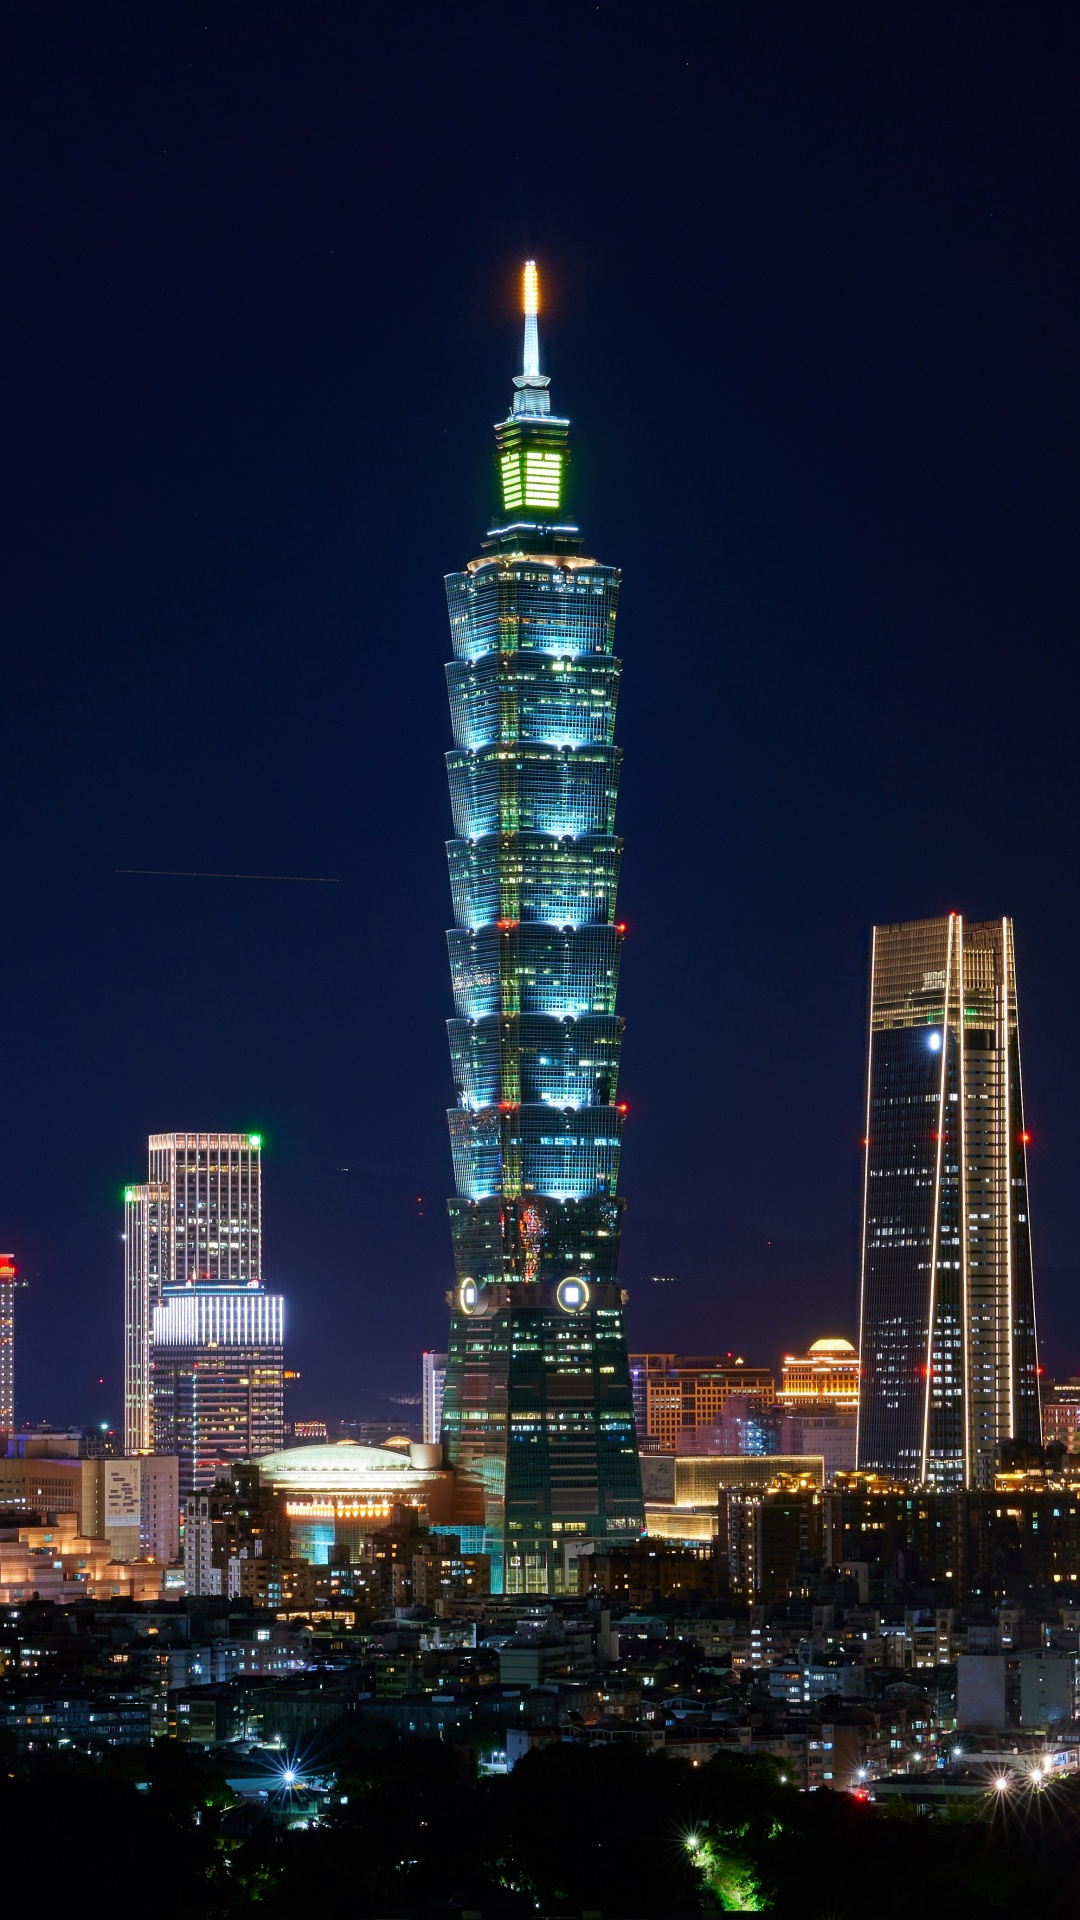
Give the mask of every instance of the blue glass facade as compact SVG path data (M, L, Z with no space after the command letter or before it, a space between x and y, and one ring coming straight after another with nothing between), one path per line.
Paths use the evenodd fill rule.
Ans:
M617 1086L622 1030L615 1003L623 931L615 918L621 844L614 832L621 755L613 740L621 662L613 655L619 572L580 555L581 540L567 513L568 421L554 416L527 319L525 364L510 416L495 429L501 506L481 556L446 582L454 658L446 669L455 746L447 757L454 834L448 854L455 923L448 936L454 1005L449 1034L456 1105L448 1115L457 1195L449 1202L456 1266L442 1428L458 1475L458 1523L502 1539L506 1591L560 1591L566 1535L639 1532L643 1517L617 1263L622 1204L617 1191L622 1122Z

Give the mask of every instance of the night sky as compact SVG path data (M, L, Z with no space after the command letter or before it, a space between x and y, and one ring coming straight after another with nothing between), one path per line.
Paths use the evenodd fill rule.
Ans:
M4 970L0 1245L21 1263L17 1391L22 1421L120 1418L123 1185L144 1174L150 1130L258 1128L263 1134L267 1278L290 1302L291 1415L372 1416L418 1387L420 1349L444 1343L450 1278L448 1105L447 624L441 576L477 553L492 498L492 432L519 364L519 262L535 255L543 272L542 356L573 429L575 503L590 553L625 570L620 621L624 960L625 1280L631 1345L734 1349L761 1364L822 1333L854 1333L869 928L876 919L1015 915L1043 1361L1049 1372L1080 1369L1076 796L1080 275L1080 16L1074 6L623 5L42 4L6 10L0 66L2 236ZM127 877L120 867L336 876L337 886Z

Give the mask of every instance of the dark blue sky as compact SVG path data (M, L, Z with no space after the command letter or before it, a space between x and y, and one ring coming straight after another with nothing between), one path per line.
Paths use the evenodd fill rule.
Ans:
M526 253L542 263L545 359L574 428L576 498L589 552L623 567L622 787L627 1235L631 1343L734 1347L761 1362L818 1333L853 1330L868 933L875 918L1015 915L1045 1365L1079 1368L1076 804L1080 23L1075 8L554 4L528 15L498 5L49 5L8 11L1 74L5 984L0 1239L24 1267L17 1382L23 1419L119 1416L122 1188L145 1168L145 1135L173 1127L257 1127L264 1133L267 1278L289 1295L298 1412L352 1415L416 1384L420 1348L443 1340L449 1279L448 1012L443 574L476 552L490 500L491 423L505 410L518 347L517 269ZM121 866L339 875L336 888L124 878Z

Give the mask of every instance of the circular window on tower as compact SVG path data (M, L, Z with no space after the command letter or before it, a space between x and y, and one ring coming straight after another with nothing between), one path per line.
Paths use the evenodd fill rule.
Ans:
M556 1296L560 1307L565 1311L571 1313L579 1312L588 1306L590 1295L589 1287L582 1277L573 1276L565 1278L559 1283Z
M480 1291L474 1279L465 1279L460 1285L458 1292L459 1305L462 1312L470 1315L475 1312L479 1303Z

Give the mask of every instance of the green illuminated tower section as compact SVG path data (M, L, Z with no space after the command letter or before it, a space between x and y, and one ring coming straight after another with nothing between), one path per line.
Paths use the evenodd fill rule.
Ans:
M447 673L455 746L447 757L455 837L447 845L456 926L448 934L455 1008L448 1030L457 1103L449 1117L457 1196L448 1203L456 1258L442 1427L457 1478L456 1526L474 1530L492 1556L493 1584L509 1593L564 1591L576 1540L641 1532L643 1512L617 1262L622 1209L617 1183L622 1117L616 1086L623 1026L614 1006L623 929L615 917L621 843L613 831L620 756L613 740L620 663L613 653L619 572L582 556L580 535L567 510L569 421L551 413L548 377L539 372L536 266L525 268L525 345L511 410L495 427L498 510L478 558L446 580L454 654Z

